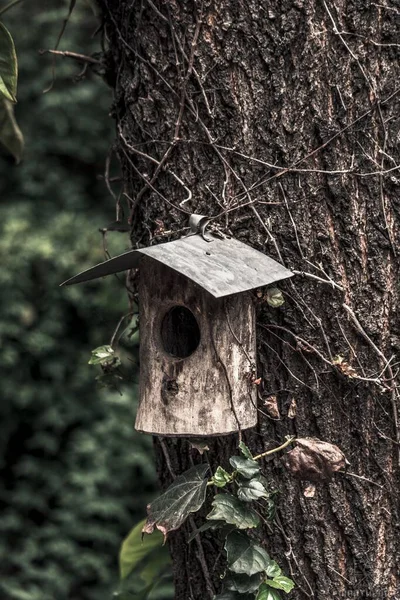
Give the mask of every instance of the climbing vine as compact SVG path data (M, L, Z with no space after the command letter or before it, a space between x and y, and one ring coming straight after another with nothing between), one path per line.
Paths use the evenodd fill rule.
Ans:
M240 455L229 457L230 471L219 465L212 476L207 478L209 467L207 463L197 465L180 475L164 493L148 506L148 517L143 529L143 533L152 533L155 528L161 531L165 540L169 532L178 529L190 514L198 511L206 501L208 488L216 490L211 501L212 509L206 517L206 522L192 533L189 542L206 530L219 530L224 540L225 563L220 572L223 590L214 600L247 600L251 598L258 600L277 600L281 598L279 591L290 592L294 586L294 582L283 574L281 567L270 556L257 539L256 532L262 521L272 521L275 513L274 498L275 493L261 471L260 460L271 454L281 451L295 440L289 436L281 446L255 456L242 441L239 445Z

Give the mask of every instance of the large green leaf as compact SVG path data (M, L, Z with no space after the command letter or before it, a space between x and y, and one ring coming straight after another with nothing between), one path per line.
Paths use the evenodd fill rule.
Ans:
M268 586L265 584L261 584L260 588L256 597L256 600L281 600L281 596L280 595L276 590L272 589Z
M269 586L273 588L282 590L288 593L293 589L295 585L293 581L291 579L279 574L279 575L275 576L272 580L268 580L267 583Z
M0 142L10 153L14 157L17 164L20 162L22 156L24 145L24 139L21 131L19 128L14 115L14 108L10 101L3 97L0 97Z
M262 498L268 498L269 494L261 482L255 479L248 480L244 480L239 483L239 487L237 493L239 499L248 502Z
M17 59L13 40L7 28L0 22L0 95L12 102L16 102L17 82L18 67L17 66Z
M266 551L260 546L256 544L244 533L234 531L227 536L225 544L225 549L227 553L228 568L235 573L245 573L250 576L265 571L271 563L271 559Z
M119 556L119 566L121 579L125 578L133 571L138 568L143 559L146 559L146 564L144 569L140 573L141 577L146 584L150 586L160 567L164 567L169 561L168 553L163 546L163 537L161 533L157 531L151 536L142 537L142 529L146 521L142 519L131 531L122 544ZM156 556L155 549L164 550Z
M238 456L234 456L229 459L230 464L234 467L236 471L246 478L250 479L257 475L260 471L260 467L258 463L254 460L243 457Z
M226 589L231 591L235 591L240 593L255 592L259 588L261 581L261 574L259 573L250 576L246 574L242 574L230 573L226 580L225 585Z
M176 478L169 488L158 498L148 505L147 509L148 513L148 517L143 528L143 533L152 533L155 527L161 531L165 538L169 531L178 529L190 513L197 512L203 504L205 499L207 482L205 476L209 468L205 463L195 466Z
M246 504L230 494L226 493L216 495L212 503L213 509L206 517L209 520L222 520L229 524L233 524L239 529L244 529L257 527L260 521L257 513Z

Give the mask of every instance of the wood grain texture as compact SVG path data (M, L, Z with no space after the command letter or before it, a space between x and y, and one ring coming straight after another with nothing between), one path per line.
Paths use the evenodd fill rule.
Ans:
M144 257L141 263L139 296L140 300L140 402L135 426L138 430L165 436L210 436L226 434L255 426L257 422L256 397L256 386L251 383L251 366L247 356L255 362L255 311L250 294L239 294L223 299L214 299L211 295L183 276L148 257ZM161 326L166 313L173 307L179 305L189 308L197 320L201 336L198 348L189 357L182 359L167 354L163 348L161 337Z

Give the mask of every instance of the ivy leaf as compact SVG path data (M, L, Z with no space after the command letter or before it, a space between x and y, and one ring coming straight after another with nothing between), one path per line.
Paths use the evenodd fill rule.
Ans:
M293 589L295 585L293 581L289 578L285 576L281 575L277 575L271 580L267 580L267 585L273 588L277 589L282 590L287 593L288 593Z
M273 560L269 566L266 570L266 575L269 577L273 578L278 576L281 575L282 571L278 564Z
M272 589L267 585L266 584L262 584L259 589L258 593L256 597L256 600L281 600L281 598L280 594L273 589Z
M214 485L220 488L225 487L227 483L228 483L232 481L232 476L224 469L220 466L219 465L214 475L211 480Z
M98 364L107 366L112 364L117 367L120 363L120 359L116 355L114 349L109 345L103 345L92 350L90 359L87 363L93 365L98 365Z
M239 448L244 457L249 459L253 459L253 456L249 449L244 443L242 440L239 444Z
M155 527L163 533L165 542L168 532L174 530L178 529L190 513L197 512L205 501L207 481L205 476L209 468L207 464L201 464L193 467L179 476L174 481L161 496L154 500L147 508L148 516L142 531L149 534L153 532Z
M207 520L222 520L229 524L235 525L239 529L244 529L257 527L260 521L257 513L237 498L227 493L216 495L212 503L213 509L206 517Z
M245 573L250 576L262 572L266 570L271 562L271 559L265 550L260 546L252 542L248 536L242 533L235 531L228 535L224 546L227 553L228 568L236 573Z
M17 77L18 71L17 60L14 43L10 33L4 25L0 21L0 95L14 103L16 102L17 82Z
M284 304L285 301L282 293L280 289L276 287L272 287L274 288L268 288L266 294L266 299L269 306L274 307L274 308L279 307Z
M0 89L0 142L9 152L14 158L17 164L21 161L24 145L24 139L21 131L16 121L14 114L14 109L12 103L4 97L1 96L1 86ZM1 62L1 56L0 58L0 64Z
M269 494L261 482L255 479L251 479L249 480L245 480L239 483L239 487L237 493L238 498L243 501L248 502L262 498L268 498Z
M250 479L257 475L260 471L260 467L258 463L254 460L238 456L234 456L229 459L230 464L234 467L237 472L241 474L244 478Z
M242 594L248 592L253 592L257 591L260 585L261 581L261 577L260 573L257 573L252 576L248 576L247 574L239 574L231 573L227 578L225 583L227 590L240 592L238 593Z

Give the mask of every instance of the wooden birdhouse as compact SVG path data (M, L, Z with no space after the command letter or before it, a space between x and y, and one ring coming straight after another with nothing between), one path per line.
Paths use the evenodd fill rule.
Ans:
M207 436L222 435L255 426L257 422L257 386L253 383L255 376L256 346L255 309L250 290L290 277L292 273L277 262L243 243L231 238L220 238L196 234L174 241L128 252L111 259L68 280L66 284L77 283L133 268L139 268L140 380L140 400L135 427L140 431L163 436Z

